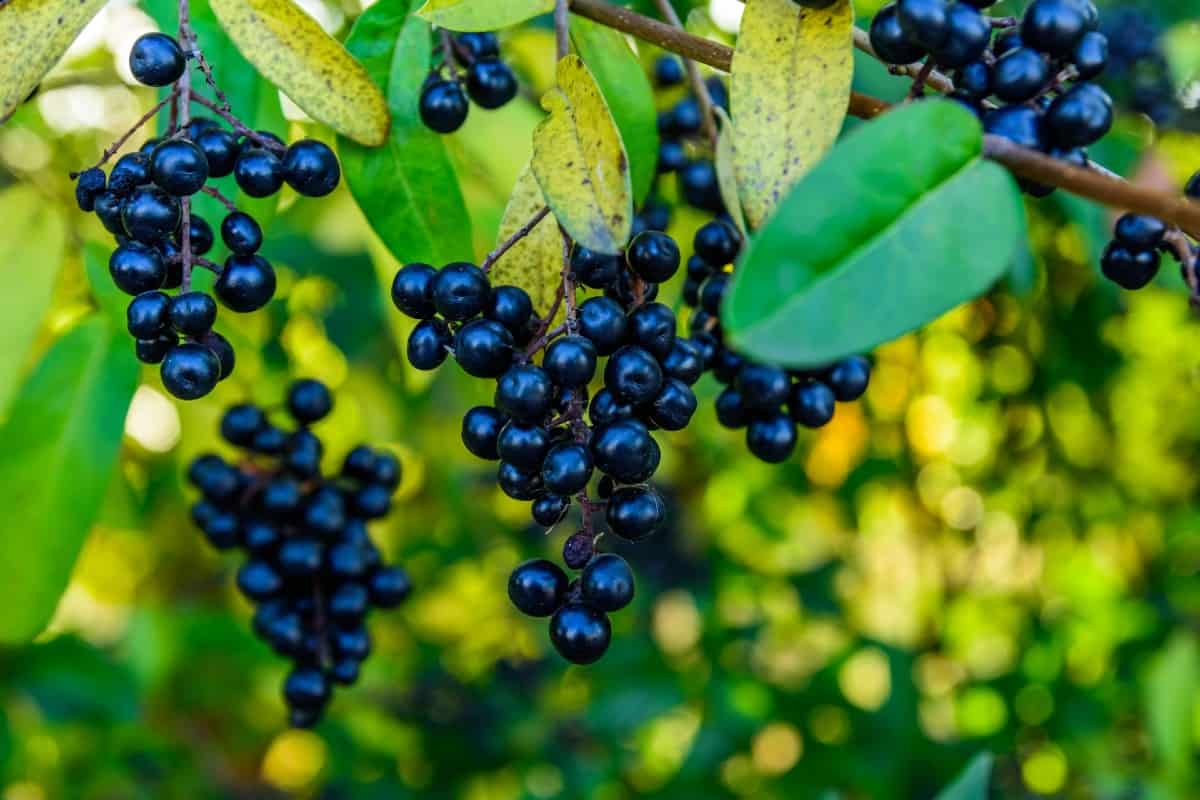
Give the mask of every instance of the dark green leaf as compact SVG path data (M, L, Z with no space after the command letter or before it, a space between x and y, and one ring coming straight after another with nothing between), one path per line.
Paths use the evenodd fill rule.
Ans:
M102 318L92 318L79 324L51 347L21 390L0 435L7 456L0 463L0 505L7 509L6 535L0 538L0 583L5 589L5 613L0 619L0 643L25 642L37 635L50 619L67 582L84 539L101 504L116 461L128 406L137 383L138 367L127 333L112 329Z
M339 137L339 148L347 184L374 231L400 262L423 260L436 264L472 258L470 223L460 188L442 140L419 121L418 105L421 86L428 73L431 41L429 24L409 14L409 0L383 0L366 11L354 26L346 45L351 54L363 61L372 77L384 87L393 121L388 142L380 148L366 148Z
M654 95L644 69L621 33L578 16L571 18L571 36L578 53L590 69L600 87L621 135L630 164L630 172L635 205L640 205L649 193L655 177L659 143Z
M1181 780L1192 774L1194 697L1200 688L1200 650L1194 637L1180 632L1167 643L1150 667L1144 686L1148 730L1154 757L1172 780Z
M986 752L975 756L967 766L951 784L939 794L936 800L988 800L988 789L993 763L993 758L991 754Z
M869 349L923 325L957 305L984 292L1009 267L1023 212L1015 183L1004 169L981 158L982 133L975 118L953 103L930 100L891 112L854 132L792 190L750 244L722 310L722 319L735 347L750 357L790 366L814 366Z

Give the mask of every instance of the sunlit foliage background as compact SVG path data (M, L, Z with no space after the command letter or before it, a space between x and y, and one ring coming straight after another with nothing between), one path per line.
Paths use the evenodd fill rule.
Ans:
M264 251L281 269L281 292L267 311L221 323L238 347L239 369L212 397L187 406L168 399L150 370L129 414L120 468L51 629L34 646L0 654L0 791L4 799L264 796L517 798L748 797L930 798L979 750L994 751L1001 796L1197 797L1200 588L1200 333L1175 273L1137 295L1118 295L1094 268L1109 223L1104 213L1064 196L1030 207L1029 248L997 291L878 351L872 389L778 469L751 460L738 436L714 424L711 378L701 384L702 409L689 431L667 437L661 481L676 514L668 534L639 547L613 545L634 563L640 581L633 611L615 616L614 647L598 666L569 669L550 652L543 625L519 617L503 594L508 570L522 558L553 554L568 531L531 531L526 508L498 492L491 471L458 446L460 412L487 399L488 387L449 366L433 377L410 370L398 355L406 331L383 291L397 265L375 240L344 189L322 202L284 198ZM359 687L341 693L317 732L285 732L279 688L284 665L248 633L249 606L232 589L233 557L214 556L187 520L183 468L193 455L216 447L215 424L224 405L250 397L271 404L294 375L319 376L338 390L338 409L320 430L334 459L359 440L398 447L406 473L397 513L376 532L388 555L408 564L419 590L407 607L374 620L375 650ZM25 362L97 305L84 260L106 258L100 224L74 210L67 172L87 163L154 100L131 82L123 55L154 19L134 3L109 5L33 98L0 131L0 271L28 276L0 298L0 315L28 314L21 286L53 286L54 301ZM539 113L531 101L472 118L453 142L481 253L487 250ZM1200 163L1186 108L1171 131L1130 115L1098 153L1109 165L1167 187ZM1200 3L1143 3L1163 24L1181 104L1193 100ZM506 35L505 47L534 95L548 83L552 32L536 24ZM344 35L359 9L354 1L301 3L330 30ZM905 87L865 60L858 79L862 89L895 98ZM741 6L713 0L708 34L729 37ZM331 138L284 102L293 132ZM6 223L34 206L50 220L32 230ZM678 213L674 233L686 241L701 218Z

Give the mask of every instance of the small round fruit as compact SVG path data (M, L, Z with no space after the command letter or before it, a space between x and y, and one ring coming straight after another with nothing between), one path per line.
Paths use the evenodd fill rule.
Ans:
M287 401L288 410L292 417L299 423L303 425L310 425L324 418L331 412L333 404L333 398L328 388L319 381L311 379L302 379L293 383L288 392Z
M661 366L651 353L641 347L635 346L625 346L612 355L606 365L604 375L605 386L612 392L618 402L635 405L649 401L656 396L662 385L663 378Z
M499 435L507 420L499 410L490 406L475 406L464 415L461 432L462 439L469 452L482 459L489 460L499 460L500 456L497 448Z
M433 302L433 286L437 271L431 265L423 263L412 263L404 266L397 273L391 286L391 295L394 305L404 314L415 319L431 319L438 313Z
M658 231L645 231L637 236L630 244L626 253L626 258L632 270L644 280L654 283L661 283L672 277L680 266L680 255L678 247L674 240L666 234Z
M566 442L553 446L547 454L541 468L542 483L548 491L561 495L571 496L583 490L591 479L593 467L593 457L586 445L580 443Z
M502 107L516 96L518 89L517 81L511 69L505 63L493 58L478 59L468 68L466 81L468 96L479 106L486 109L494 109Z
M341 175L339 163L332 150L325 143L312 139L304 139L290 145L284 155L282 165L284 180L298 193L307 197L320 197L330 194L338 184Z
M220 275L214 285L214 291L223 304L232 310L241 313L253 312L265 306L273 297L276 287L276 276L271 264L259 255L244 256L232 255L226 260Z
M371 601L375 606L385 609L394 608L404 601L411 592L412 586L410 578L405 571L397 567L387 567L375 570L368 583L368 588Z
M869 383L871 370L869 361L864 356L850 356L835 363L829 372L827 383L838 401L849 402L859 399L865 392Z
M582 665L594 663L607 651L611 638L611 626L607 616L603 612L578 603L573 603L564 606L555 613L550 624L550 639L555 648L563 658L572 663Z
M234 211L227 215L221 223L221 233L222 239L226 246L235 256L253 256L262 245L263 235L260 225L249 215L238 211Z
M189 337L199 337L210 331L217 317L217 307L215 301L206 293L197 290L177 295L169 301L169 317L171 325L180 333Z
M1155 249L1163 242L1167 229L1165 222L1152 216L1129 213L1124 215L1118 219L1115 229L1115 238L1122 244L1132 249Z
M465 321L481 314L486 306L491 292L491 288L486 274L476 265L464 262L458 262L447 265L438 271L432 282L432 299L437 312L450 321Z
M553 383L543 368L533 365L519 365L508 369L498 381L495 397L495 406L515 420L533 421L543 418L549 410L553 401L554 391Z
M606 520L613 533L623 539L630 541L640 541L658 532L662 527L666 519L666 507L662 499L654 490L643 487L622 487L614 491L608 502L606 513Z
M1152 281L1158 272L1161 260L1159 253L1155 250L1134 250L1118 242L1111 242L1105 250L1101 260L1102 273L1109 279L1128 290L1141 289Z
M217 128L210 128L199 133L194 141L205 157L208 167L208 173L210 177L215 178L225 177L232 173L239 152L239 148L236 137L228 131Z
M181 77L186 67L186 61L183 51L175 39L163 33L154 32L142 35L134 43L129 54L129 68L135 79L145 85L157 87L166 86L173 83Z
M164 333L169 323L169 310L172 298L160 291L149 291L135 297L130 303L127 309L127 328L130 334L136 338L145 340L156 339Z
M173 348L166 354L161 367L161 377L165 388L174 396L184 400L194 400L209 394L219 381L221 366L217 357L212 351L200 344L192 342L186 342Z
M420 322L414 327L407 341L406 350L407 357L412 366L418 369L427 371L435 369L445 361L453 342L452 335L444 322L439 319L428 319Z
M179 204L174 198L157 189L151 188L136 189L122 204L122 222L126 232L132 239L147 244L154 244L171 234L179 225L181 212Z
M237 185L250 197L259 198L267 197L278 192L282 186L284 179L282 162L275 153L264 148L254 146L242 149L235 162L233 173Z
M596 556L585 566L580 577L580 587L583 600L587 605L604 612L614 612L625 608L632 601L635 591L635 583L633 574L627 562L617 554L605 553Z
M154 183L169 194L178 197L191 196L203 187L209 176L208 160L202 150L194 143L186 139L169 139L156 146L151 154L150 172Z
M438 80L426 85L420 97L419 112L422 120L427 127L436 132L444 134L452 133L460 128L467 118L469 107L467 98L460 84L456 81Z
M552 380L560 386L570 387L587 385L593 378L597 365L597 351L590 339L579 335L570 335L554 340L546 350L542 365Z
M568 583L566 574L555 564L543 558L526 562L520 565L511 573L508 583L508 595L516 608L529 616L540 617L549 616L560 608L565 597Z
M475 319L461 327L454 338L453 348L456 360L466 373L475 377L486 378L495 378L503 374L511 365L513 359L514 341L511 333L501 324L489 319Z
M109 258L109 272L116 286L124 292L134 296L161 288L166 278L167 270L158 252L152 248L138 242L129 242L115 249Z
M660 448L645 426L636 420L624 419L604 426L597 431L591 443L596 466L602 471L621 483L636 484L648 480L659 466L661 455Z
M886 63L896 65L904 65L913 63L923 58L926 52L924 48L910 40L901 27L897 11L897 7L894 3L885 6L878 11L872 21L869 32L870 42L877 55Z
M746 435L747 447L753 455L768 463L780 463L788 458L795 448L797 437L795 424L785 415L781 413L764 418L754 419L748 423Z

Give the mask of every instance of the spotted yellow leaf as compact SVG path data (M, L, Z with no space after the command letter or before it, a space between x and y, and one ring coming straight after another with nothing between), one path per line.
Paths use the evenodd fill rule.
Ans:
M539 316L547 314L552 306L559 286L564 262L563 241L556 221L551 213L542 219L530 232L498 260L491 270L491 280L494 285L516 285L528 293ZM498 234L498 242L503 242L534 217L546 204L542 191L528 163L521 173L505 210Z
M572 239L587 248L605 254L620 254L630 235L633 212L631 180L627 155L613 117L591 72L578 56L569 55L559 61L557 69L558 86L542 97L542 106L549 114L534 131L531 167L548 205Z
M760 226L790 189L833 146L847 112L853 69L853 14L850 0L837 0L825 9L806 8L791 0L748 0L733 58L731 96L733 120L735 124L734 161L736 179L747 222L752 229Z
M0 122L4 121L31 93L50 69L59 61L70 45L86 25L104 5L106 0L11 0L6 3L0 2Z
M386 100L365 69L353 59L343 46L323 31L317 22L289 0L210 0L210 4L221 25L246 59L269 81L281 90L311 117L358 143L368 146L378 146L386 142L390 121Z
M552 10L556 0L428 0L416 13L430 23L456 31L488 31L511 26Z

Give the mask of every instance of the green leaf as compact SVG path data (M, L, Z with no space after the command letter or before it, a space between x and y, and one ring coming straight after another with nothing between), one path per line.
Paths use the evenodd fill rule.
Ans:
M470 223L458 181L441 138L421 124L418 109L420 89L429 68L431 38L429 24L410 14L408 0L383 0L370 7L356 23L345 45L354 57L361 59L371 77L385 89L392 120L389 138L382 148L367 148L340 137L339 150L347 185L374 230L399 262L426 261L436 265L472 258Z
M1144 685L1147 725L1155 758L1174 782L1186 781L1194 771L1192 761L1195 699L1200 688L1200 649L1194 636L1184 633L1177 633L1153 660Z
M852 133L790 192L750 245L722 309L722 319L735 347L751 358L796 367L821 365L853 353L863 352L914 329L987 290L1009 267L1024 211L1014 181L1004 169L981 158L982 131L975 117L947 101L928 101L889 112Z
M123 329L126 324L126 313L131 298L115 285L109 273L108 264L111 248L95 242L88 242L83 251L85 273L97 304L110 325L117 329Z
M984 752L974 757L956 779L937 796L936 800L987 800L989 795L988 790L994 760L992 754Z
M534 130L531 168L555 217L575 242L599 253L620 254L629 238L633 216L633 203L628 158L612 115L592 73L579 57L571 54L558 61L556 70L557 86L542 97L542 106L549 114Z
M0 538L0 585L5 586L5 614L0 617L0 643L18 643L30 640L46 626L68 581L85 536L98 512L115 465L130 401L137 384L139 369L127 333L113 329L101 318L87 319L55 342L22 388L0 435L5 447L5 458L0 460L0 503L7 509L6 534Z
M378 146L387 139L389 120L387 105L379 88L339 42L328 35L314 19L289 0L210 0L210 5L224 29L243 55L263 75L313 118L327 125L340 134L367 146Z
M571 20L571 36L576 49L593 74L605 98L621 136L630 164L630 174L635 206L639 204L649 195L656 174L659 142L654 94L642 65L622 34L615 30L574 15Z
M17 106L24 102L45 75L62 57L76 37L105 4L105 0L12 0L0 4L0 123L4 122Z
M48 307L64 259L66 230L63 218L57 207L31 187L18 185L0 192L0 219L5 220L0 232L0 264L8 265L0 271L0 350L0 417L20 384L19 378L40 323Z
M555 4L554 0L427 0L417 13L429 23L456 31L489 31L515 25L552 10Z
M720 126L714 159L718 180L718 185L721 197L735 225L745 237L748 233L748 229L738 192L734 163L734 146L735 134L732 120L722 108L716 106L714 113L720 121Z

